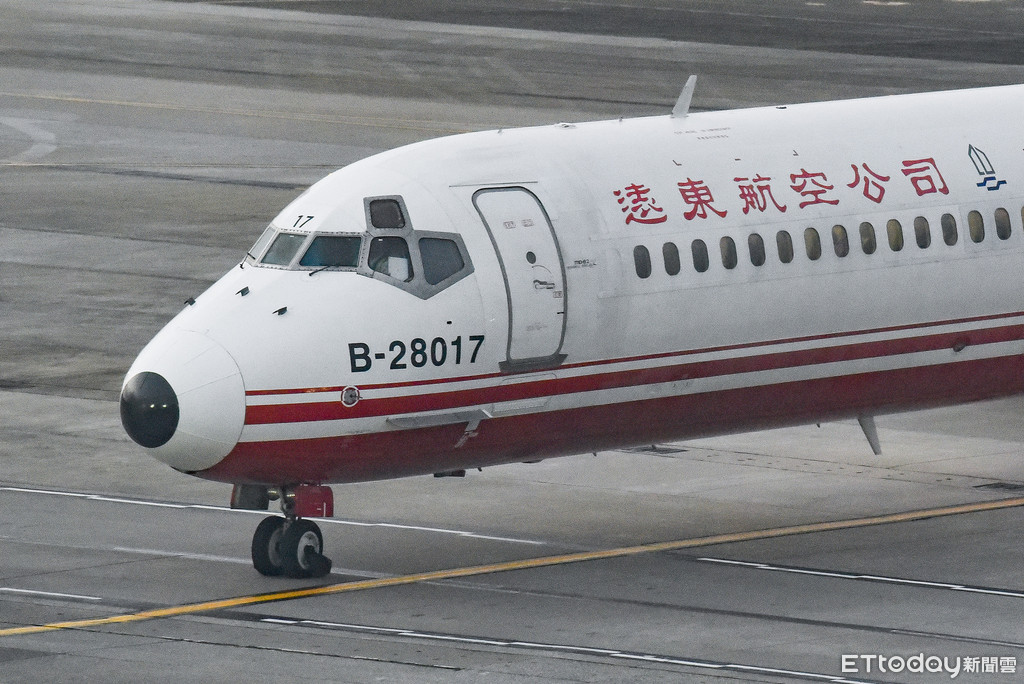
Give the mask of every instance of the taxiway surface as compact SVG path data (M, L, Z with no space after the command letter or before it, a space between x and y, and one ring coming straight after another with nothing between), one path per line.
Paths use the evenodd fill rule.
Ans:
M947 60L905 59L902 52L845 55L864 23L888 23L885 45L908 43L934 20L920 2L880 6L837 2L844 21L809 22L796 51L788 32L733 44L684 42L701 36L610 29L608 15L643 3L561 3L583 18L554 32L538 21L500 23L486 5L440 4L437 14L383 17L354 2L362 16L325 12L320 3L12 2L0 9L0 427L0 682L288 680L448 682L605 681L949 681L949 673L916 674L842 671L842 655L935 656L994 664L995 673L963 672L956 681L1015 681L1024 670L1022 511L1024 401L1018 399L879 419L885 456L873 457L855 424L837 423L491 469L458 480L423 478L336 488L336 518L322 526L336 570L322 582L267 579L249 566L248 543L259 516L227 509L228 487L179 475L145 456L120 430L116 401L121 379L137 351L183 304L235 264L280 207L329 170L380 150L429 137L468 130L667 112L689 72L699 74L695 108L720 108L1024 81L1024 67L977 51L984 29L972 18L959 42L946 30ZM1021 16L1008 6L994 34L1011 40ZM521 17L541 17L553 6L530 1ZM728 26L735 1L708 20ZM311 587L329 589L297 598L280 592ZM838 529L822 523L861 520Z

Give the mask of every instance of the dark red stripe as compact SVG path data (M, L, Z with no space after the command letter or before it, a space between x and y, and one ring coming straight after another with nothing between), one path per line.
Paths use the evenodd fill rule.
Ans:
M682 357L727 351L735 351L851 337L866 335L895 332L1007 319L1024 316L1024 311L998 314L877 328L854 331L830 333L776 340L718 346L701 349L658 353L639 356L589 361L562 365L561 369L582 368L678 357ZM381 383L373 385L361 385L362 389L369 390L449 384L504 376L500 373L485 374L393 383ZM302 394L325 392L342 392L344 386L331 387L252 390L246 391L246 396L264 396Z
M226 482L271 484L352 482L409 476L701 437L851 417L863 411L879 414L1004 396L1024 391L1024 357L1012 356L826 378L532 414L481 421L474 436L461 445L465 424L335 437L240 443L222 462L198 475Z
M973 346L1020 340L1024 337L1024 324L993 328L851 344L690 363L628 371L621 371L464 390L362 400L352 408L345 407L338 401L294 404L253 405L246 408L246 424L251 425L336 420L452 409L490 403L645 385L677 381L766 371L864 359L895 356L953 348L961 344Z

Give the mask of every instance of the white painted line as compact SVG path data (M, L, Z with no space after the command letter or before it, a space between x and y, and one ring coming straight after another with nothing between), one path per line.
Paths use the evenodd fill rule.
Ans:
M84 493L0 486L0 492L5 491L19 493L68 497L99 502L185 510L190 509L239 514L271 515L268 511L255 511L200 504L180 504L139 499L131 499ZM361 527L373 527L426 533L452 535L472 539L537 546L548 546L549 542L539 540L514 538L480 534L464 530L439 528L391 523L367 522L330 518L316 518L317 523Z
M244 565L251 565L251 559L247 557L233 557L208 554L198 554L168 550L114 546L109 548L110 551L143 555L150 555L158 557L169 557L203 561L229 563ZM393 574L346 568L333 567L330 574L335 575L361 577L371 579L379 579L393 577Z
M282 618L264 618L260 621L291 626L297 624L313 627L342 630L453 643L473 644L558 653L590 655L624 660L655 663L718 671L732 671L801 678L838 684L873 684L869 681L849 679L838 675L754 665L709 661L645 653L561 644L495 639L393 628L309 620L296 621Z
M30 137L32 141L31 147L21 153L7 159L0 160L5 164L14 164L34 161L46 156L57 149L57 138L55 134L38 126L42 121L10 117L0 117L0 124L14 129Z
M402 636L417 638L422 638L434 640L447 641L475 644L499 646L507 646L509 642L503 641L491 640L479 638L461 637L449 635L429 634L410 631L401 632Z
M103 599L99 597L72 594L21 589L6 587L0 587L0 592L17 594L32 595L56 598L64 598L94 601L99 601Z
M88 500L112 503L117 503L133 505L140 505L154 507L178 509L184 509L190 506L183 504L175 504L151 501L126 499L109 497L97 495L88 495L84 497Z
M373 527L393 528L395 529L435 533L452 534L476 539L533 545L548 545L548 542L536 540L522 539L479 534L466 531L436 528L388 523L357 523L348 521L331 519L323 519L324 522L346 525L357 525Z
M755 666L739 666L701 661L697 661L641 654L623 653L619 653L612 656L623 659L688 666L709 669L737 668L744 669L750 669L756 671L764 670Z
M984 594L1010 597L1017 598L1024 598L1024 592L1018 592L1005 590L1001 590L979 587L970 587L962 586L957 588L957 590L965 592Z
M401 634L406 630L400 629L390 628L351 624L347 623L338 623L310 620L301 620L302 624L311 625L321 627L378 633L393 634Z
M922 586L957 590L964 589L962 585L947 583L925 581L874 575L853 575L854 578L875 581Z
M959 584L917 580L906 578L828 571L821 571L803 568L780 566L757 562L752 562L706 557L698 557L697 561L736 566L768 571L862 581L882 582L897 585L914 586L980 594L1001 596L1024 599L1024 592L992 588L967 586Z
M511 641L508 645L534 649L545 649L608 656L620 655L622 651L611 649L605 649L589 647L573 646L558 644L548 644L532 642L518 641Z
M241 564L251 564L251 559L239 557L220 556L209 554L198 554L166 550L146 548L138 548L118 546L113 546L108 549L115 552L161 557L180 558L191 560Z
M87 496L84 494L58 491L38 489L30 489L14 487L8 487L0 487L0 491L7 491L19 493L39 494L60 496L77 497L81 498Z

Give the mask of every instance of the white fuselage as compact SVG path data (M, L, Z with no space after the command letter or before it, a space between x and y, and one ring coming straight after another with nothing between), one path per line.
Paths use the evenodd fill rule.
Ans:
M247 258L176 317L143 351L126 377L126 388L139 373L159 374L174 392L174 424L148 445L156 457L183 471L218 480L273 485L354 481L425 473L1008 395L1024 390L1024 292L1017 281L1024 261L1024 127L1016 113L1024 104L1024 86L474 133L424 142L365 159L328 176L287 206Z

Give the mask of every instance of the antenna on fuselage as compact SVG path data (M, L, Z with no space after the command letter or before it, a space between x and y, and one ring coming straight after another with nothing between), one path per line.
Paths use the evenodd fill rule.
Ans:
M688 112L695 87L697 75L690 75L686 82L678 99L672 110L671 115L674 118L685 118L688 114Z
M858 422L873 452L876 456L880 456L882 452L879 438L873 415L861 414L858 417Z

